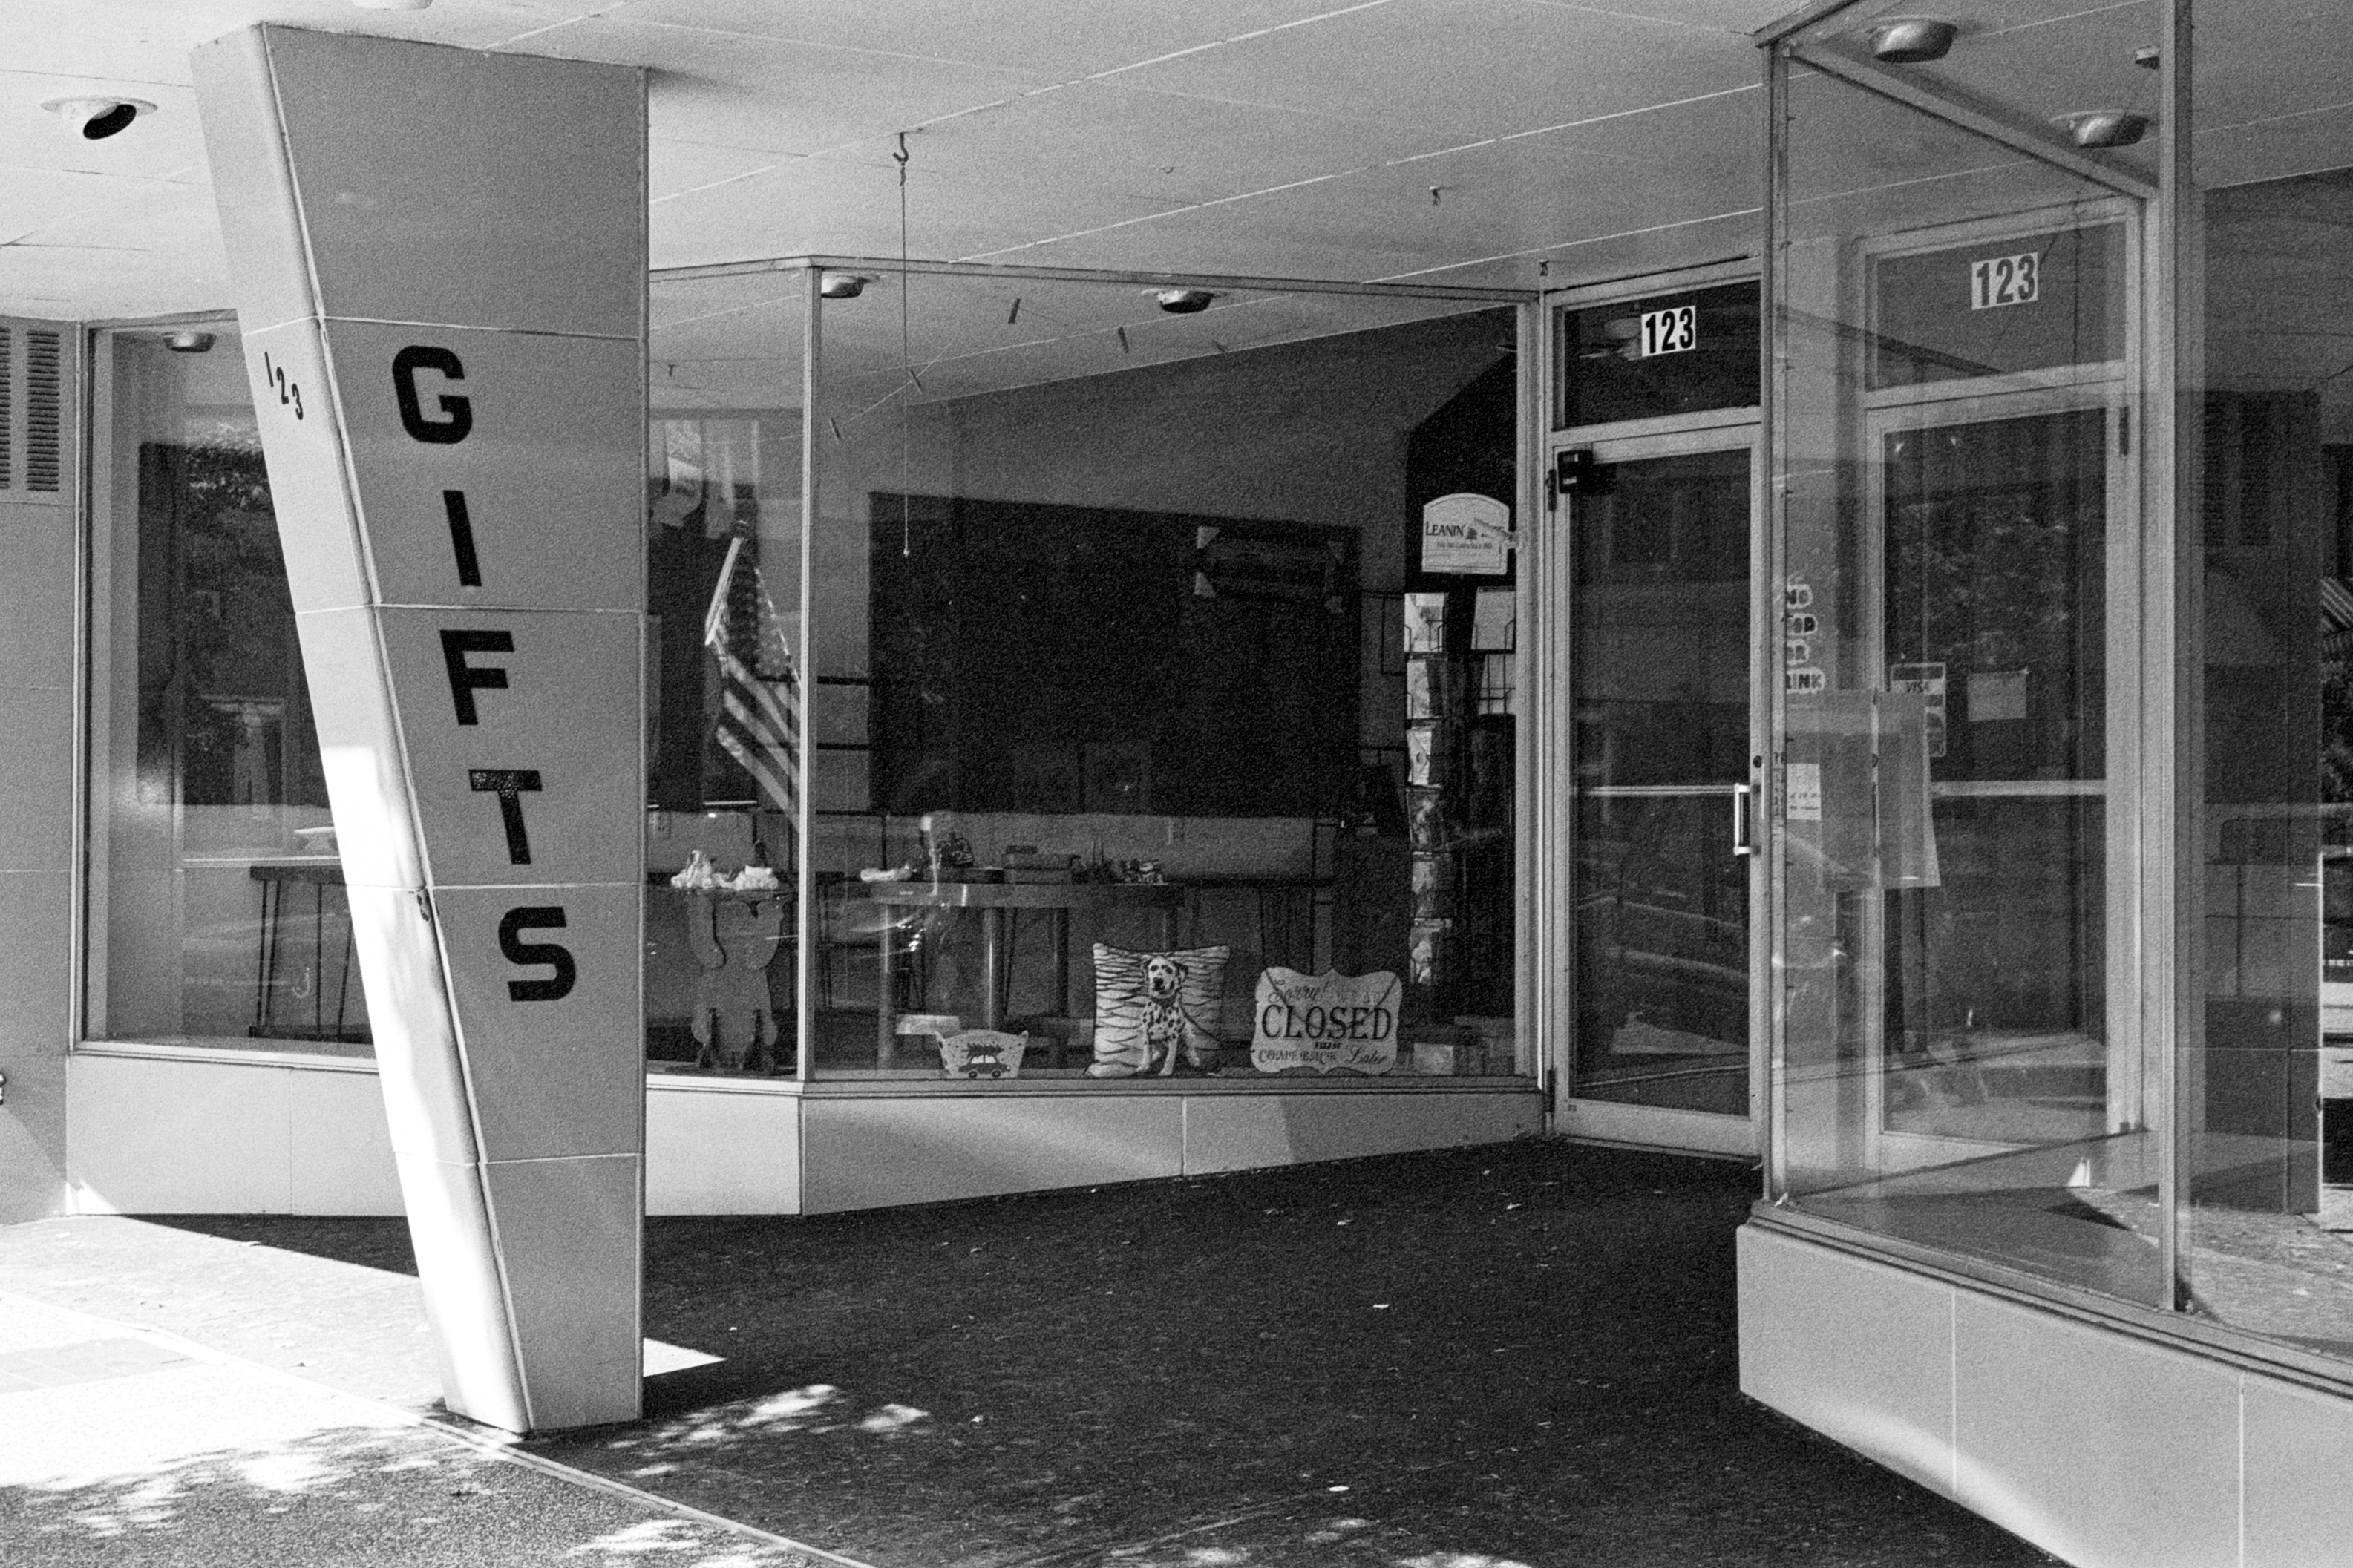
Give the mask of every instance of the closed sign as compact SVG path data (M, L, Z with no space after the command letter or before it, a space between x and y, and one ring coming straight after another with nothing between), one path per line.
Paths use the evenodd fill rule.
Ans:
M1258 983L1251 1060L1255 1069L1267 1073L1345 1070L1371 1075L1388 1074L1396 1063L1401 989L1397 974L1385 971L1355 977L1330 971L1314 977L1280 966L1262 971Z

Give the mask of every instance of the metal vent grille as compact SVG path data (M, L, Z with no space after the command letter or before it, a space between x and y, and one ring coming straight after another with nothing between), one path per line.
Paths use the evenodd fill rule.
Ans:
M15 483L15 330L0 324L0 489L12 489Z
M25 488L31 492L57 492L60 488L62 445L62 337L58 331L36 330L26 332L26 394Z

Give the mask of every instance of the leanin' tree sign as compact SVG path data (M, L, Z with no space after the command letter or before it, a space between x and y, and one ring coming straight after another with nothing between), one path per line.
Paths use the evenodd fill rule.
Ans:
M645 208L643 74L637 70L262 26L199 48L195 73L406 1208L451 1408L512 1431L628 1419L638 1413L643 1094L640 988L642 502Z

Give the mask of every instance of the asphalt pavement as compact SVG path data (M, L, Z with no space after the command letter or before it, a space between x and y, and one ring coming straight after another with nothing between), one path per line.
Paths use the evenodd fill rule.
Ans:
M2003 1565L2053 1562L2002 1531L1749 1402L1736 1391L1732 1236L1756 1189L1740 1165L1536 1142L851 1215L649 1220L647 1237L648 1413L639 1422L517 1442L442 1411L405 1226L399 1220L237 1216L71 1217L0 1228L0 1561L11 1568L426 1564L797 1568L823 1563L894 1568L1461 1568Z

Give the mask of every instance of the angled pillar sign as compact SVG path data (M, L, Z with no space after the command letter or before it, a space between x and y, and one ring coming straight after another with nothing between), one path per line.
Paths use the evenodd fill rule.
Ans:
M645 194L643 73L631 69L264 26L232 34L195 52L196 85L325 769L400 1179L451 1408L515 1432L628 1419L638 1414L643 1097L640 984Z

